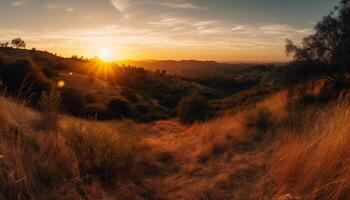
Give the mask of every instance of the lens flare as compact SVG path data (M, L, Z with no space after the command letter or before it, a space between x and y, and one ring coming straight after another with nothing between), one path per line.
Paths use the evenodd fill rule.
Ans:
M61 80L62 81L58 81L57 84L57 88L63 88L65 86L65 82Z

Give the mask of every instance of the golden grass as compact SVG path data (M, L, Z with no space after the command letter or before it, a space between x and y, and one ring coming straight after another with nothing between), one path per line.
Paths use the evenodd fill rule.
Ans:
M129 131L138 132L132 128L134 124L127 122L123 122L107 124L90 121L80 120L63 116L61 122L45 121L49 123L58 124L56 128L43 129L39 125L46 120L59 120L56 116L46 116L7 99L0 97L0 170L0 199L114 199L118 197L118 192L124 183L131 182L138 177L134 170L133 157L135 149L133 147L138 138L136 133L126 136ZM134 196L139 195L135 191Z
M315 120L305 121L302 127L285 128L283 124L276 125L273 137L264 137L257 142L254 135L245 128L244 118L249 111L238 112L233 115L221 117L208 122L185 126L173 121L161 121L146 125L138 125L130 121L110 122L89 121L61 115L56 131L49 131L36 126L37 122L42 121L41 114L0 97L0 129L1 133L0 144L0 187L0 199L133 199L191 199L196 200L209 199L347 199L350 194L350 162L349 158L350 130L350 103L344 99L336 105L331 105L319 111ZM258 105L268 107L279 118L289 117L284 104L273 103L279 99L283 101L284 95L280 94Z
M350 193L350 164L349 160L350 128L350 104L344 100L336 106L329 108L322 113L315 124L311 125L306 125L302 132L297 134L297 136L286 136L282 141L279 149L275 152L271 163L270 172L280 190L276 194L289 193L308 199L343 199L349 197Z
M300 199L345 199L349 196L350 172L349 154L350 134L350 105L346 100L342 100L337 106L331 105L319 112L315 121L304 121L304 126L291 129L284 128L282 123L276 127L275 136L262 138L261 142L256 143L253 136L247 132L242 119L248 112L239 112L235 115L227 116L204 123L182 128L170 134L161 134L148 138L143 141L144 162L155 169L146 180L147 185L153 188L158 188L157 194L160 198L169 199ZM278 118L288 117L285 105L270 103L274 112L280 112ZM164 163L158 157L167 152L170 161ZM258 104L258 106L268 106L269 102Z

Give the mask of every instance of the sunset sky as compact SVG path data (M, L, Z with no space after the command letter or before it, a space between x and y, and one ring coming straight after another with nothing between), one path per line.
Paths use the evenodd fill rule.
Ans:
M283 46L286 38L290 38L297 41L312 32L312 27L337 4L339 0L0 0L0 42L10 40L15 37L20 37L28 43L27 49L34 47L67 56L75 54L90 57L109 50L114 59L172 59L176 60L185 59L228 61L282 61L286 59Z

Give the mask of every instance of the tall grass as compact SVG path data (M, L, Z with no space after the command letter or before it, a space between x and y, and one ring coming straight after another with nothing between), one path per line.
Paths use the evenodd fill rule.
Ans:
M62 102L60 94L58 92L52 91L51 93L43 92L42 92L40 100L40 108L42 112L41 117L40 125L43 129L48 130L55 131L56 129L57 131L59 118L60 110Z
M122 178L130 178L136 176L136 164L134 160L135 153L134 149L135 141L133 137L128 138L106 127L95 125L95 127L88 125L84 126L77 124L67 130L66 136L67 144L74 150L79 162L80 171L82 176L89 176L97 179L107 186L112 187Z
M286 136L277 150L274 154L269 171L275 181L276 187L280 189L276 193L281 195L288 193L292 194L297 197L301 197L307 199L347 199L350 195L350 162L349 158L350 154L349 148L350 140L350 103L346 100L342 100L335 106L328 108L322 112L314 123L305 121L304 126L298 129L299 133L292 133Z
M128 140L116 129L110 128L107 124L68 118L61 121L71 120L71 124L62 124L58 119L58 111L59 99L57 95L43 93L41 103L41 113L31 110L4 98L0 97L0 183L0 199L102 199L107 197L106 193L118 193L119 183L133 181L136 175L135 171L133 137ZM37 122L44 125L45 129L37 126Z

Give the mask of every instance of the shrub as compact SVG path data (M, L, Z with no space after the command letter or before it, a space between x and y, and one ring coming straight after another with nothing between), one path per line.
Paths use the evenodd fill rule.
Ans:
M118 98L114 98L110 99L107 105L108 108L111 113L111 116L114 118L121 118L130 117L132 113L131 108L129 104L126 100Z
M277 120L273 113L268 108L264 107L260 107L250 113L245 117L244 122L245 127L249 130L253 130L256 131L255 139L257 140L261 140L265 134L269 131L273 131L274 128L277 123Z
M121 92L121 95L131 102L137 102L139 100L137 95L135 91L131 89L127 88L123 88Z
M62 100L63 105L65 109L66 109L71 113L75 115L79 115L82 109L86 104L85 98L84 97L81 91L75 88L63 88L61 92Z
M179 104L178 109L178 118L179 116L181 122L185 124L189 124L193 123L197 121L202 121L206 120L212 116L212 110L210 106L207 102L205 98L201 97L199 94L195 93L191 95L183 98L182 98Z
M51 83L36 64L32 60L28 59L5 59L2 57L0 57L0 77L4 85L9 93L20 98L29 98L31 103L35 104L40 98L42 91L50 92L51 88Z
M57 72L52 69L48 67L43 67L42 70L43 72L46 76L47 77L51 79L56 77L58 76L58 72Z
M96 103L96 99L94 95L92 94L87 94L85 97L86 102L92 104L92 103Z
M136 105L136 109L140 112L144 114L151 112L150 111L149 106L146 104L144 103L140 103Z
M164 106L171 109L175 108L179 102L179 98L173 95L169 94L170 95L165 95L164 97L160 98L160 102L159 103Z
M91 104L84 107L81 112L82 116L86 117L90 119L94 119L99 120L107 119L109 118L109 114L103 106L96 104Z

